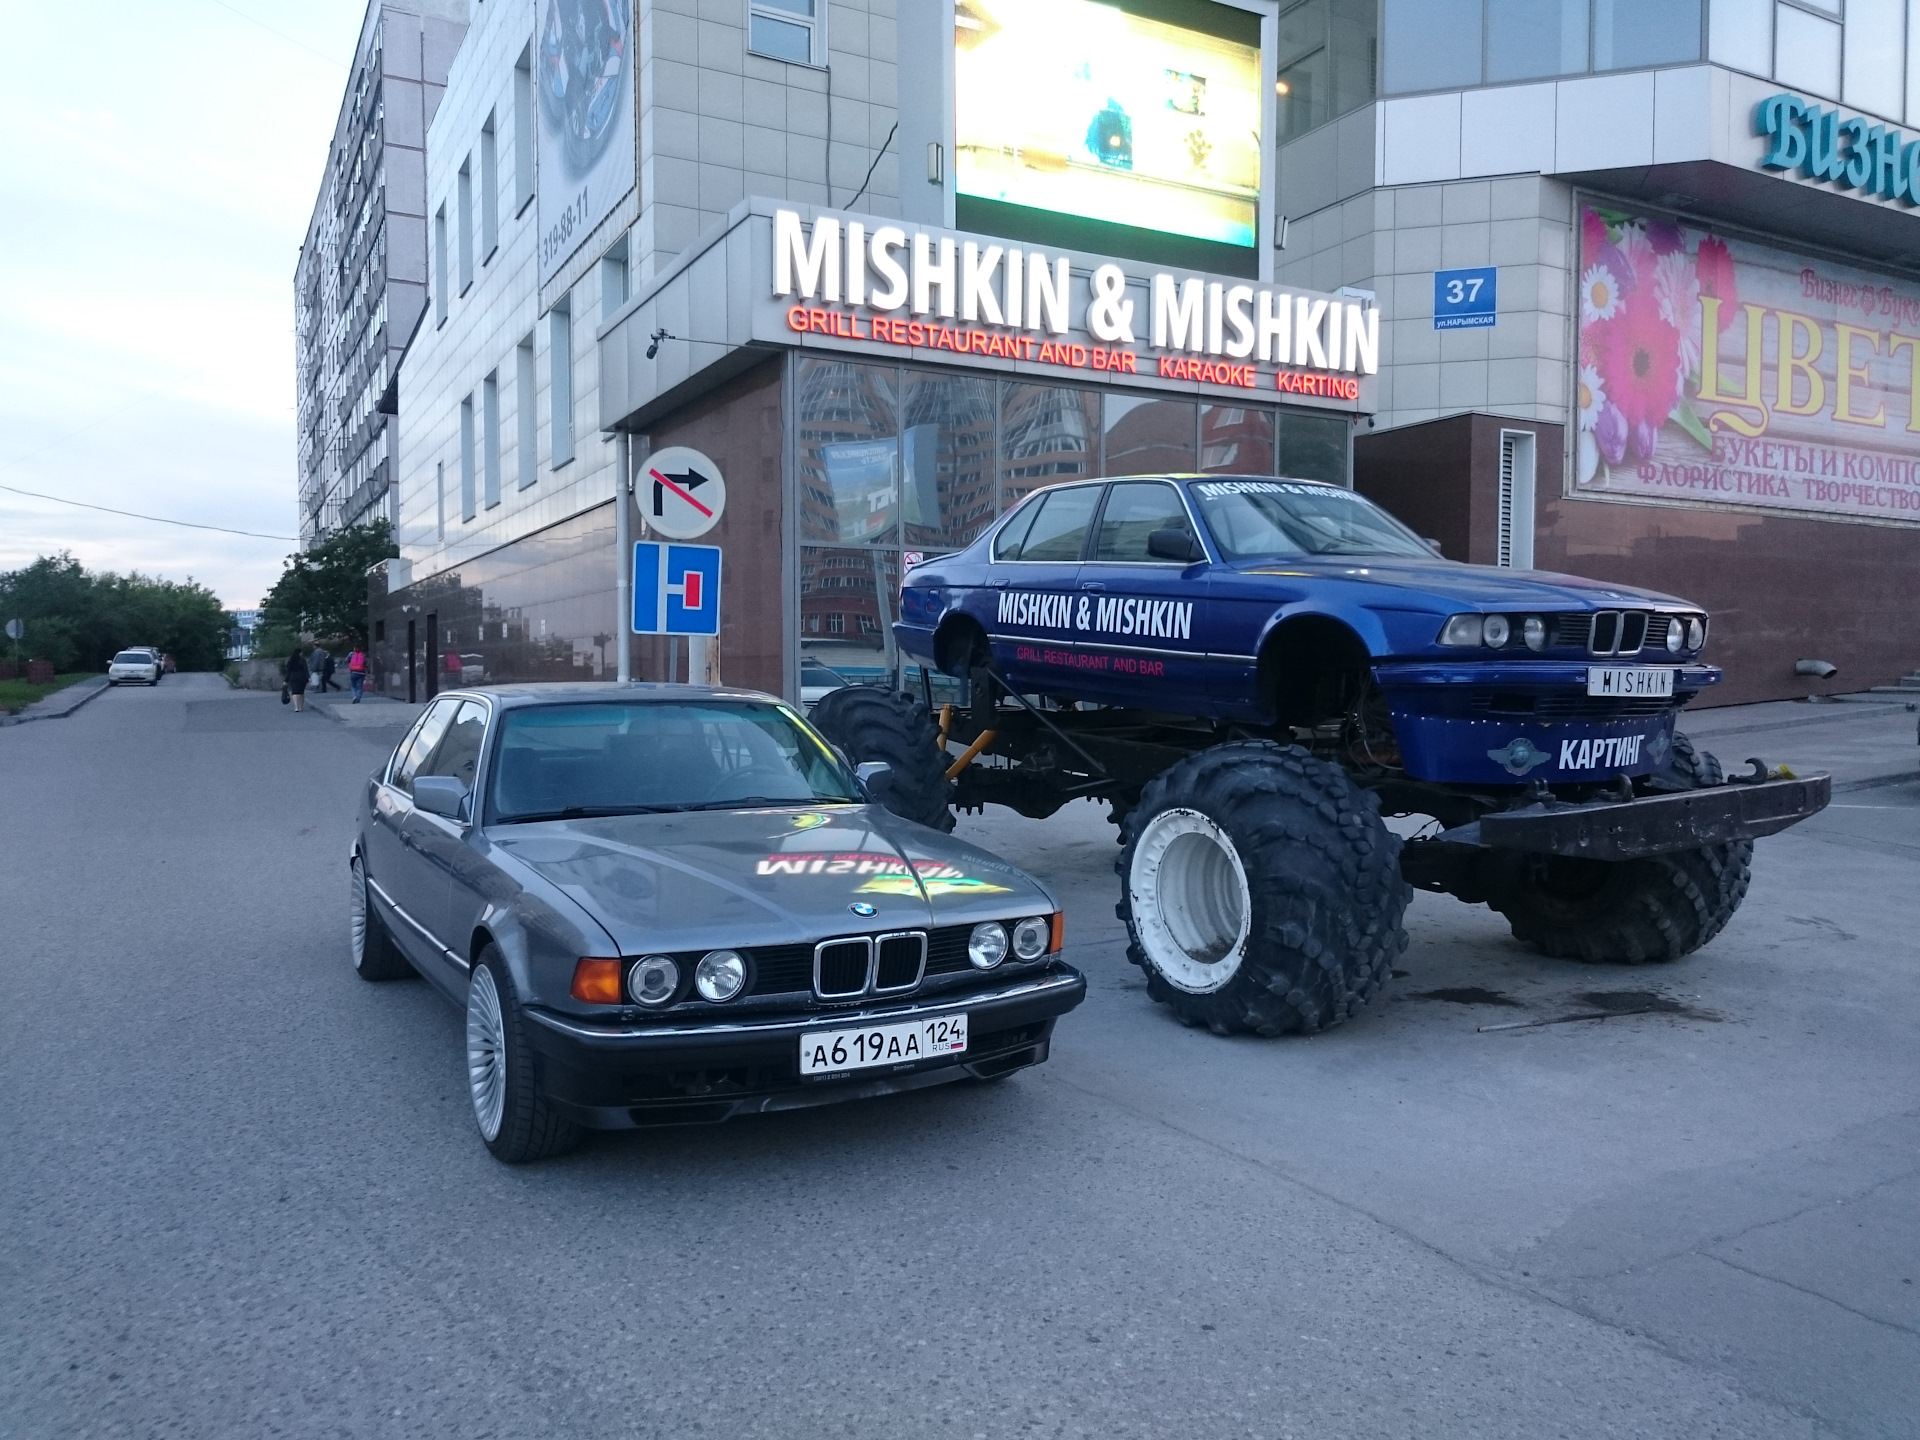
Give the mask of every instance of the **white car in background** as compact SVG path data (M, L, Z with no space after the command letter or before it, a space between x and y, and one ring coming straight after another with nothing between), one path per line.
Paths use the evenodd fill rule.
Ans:
M122 650L114 656L108 668L109 686L116 686L123 683L144 683L156 687L160 682L162 667L156 653L144 648Z

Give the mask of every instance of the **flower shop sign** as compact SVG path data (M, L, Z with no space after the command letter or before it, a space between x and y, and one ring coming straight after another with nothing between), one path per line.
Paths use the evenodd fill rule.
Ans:
M1805 259L1774 247L1585 203L1581 212L1576 492L1653 500L1701 502L1878 522L1920 524L1920 289L1845 265Z
M1773 142L1761 162L1762 167L1782 171L1798 170L1805 178L1834 182L1844 189L1855 189L1890 200L1920 204L1920 141L1909 142L1901 131L1854 116L1846 117L1782 92L1760 102L1755 111L1755 131Z

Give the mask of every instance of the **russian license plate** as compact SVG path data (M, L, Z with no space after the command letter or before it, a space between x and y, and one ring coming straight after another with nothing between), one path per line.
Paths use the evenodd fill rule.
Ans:
M1654 697L1672 697L1675 672L1672 668L1650 667L1605 667L1595 666L1588 669L1587 692L1589 696L1629 698Z
M806 1033L800 1039L800 1073L803 1078L881 1067L900 1066L964 1053L967 1047L967 1017L964 1013L907 1023Z

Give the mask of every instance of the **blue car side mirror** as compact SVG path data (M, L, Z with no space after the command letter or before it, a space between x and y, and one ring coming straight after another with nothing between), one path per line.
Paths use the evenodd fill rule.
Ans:
M449 776L417 776L413 783L413 799L417 808L451 819L459 819L468 794L467 788L458 780Z

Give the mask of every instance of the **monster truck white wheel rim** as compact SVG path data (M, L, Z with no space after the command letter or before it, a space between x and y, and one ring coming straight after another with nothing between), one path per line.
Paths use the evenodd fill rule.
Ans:
M1243 961L1251 923L1249 892L1243 864L1230 838L1206 815L1187 809L1169 809L1149 821L1136 845L1128 878L1129 897L1135 933L1149 963L1168 983L1189 994L1213 993L1230 983Z

